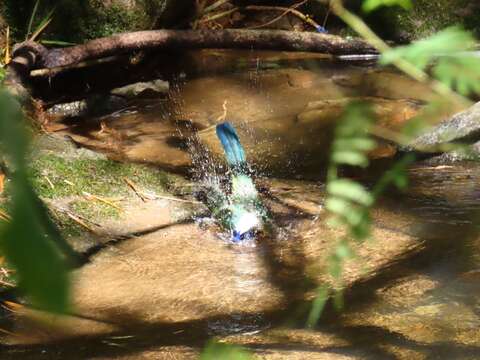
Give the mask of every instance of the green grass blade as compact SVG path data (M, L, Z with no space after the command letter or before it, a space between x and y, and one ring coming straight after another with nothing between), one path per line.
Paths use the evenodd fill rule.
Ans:
M66 243L58 242L58 232L46 213L46 209L39 205L39 201L27 177L27 167L25 156L28 146L21 109L17 102L5 92L0 92L0 144L2 153L7 155L15 171L12 176L12 202L11 221L2 227L0 234L0 249L9 264L15 268L20 287L36 306L48 311L57 312L64 312L68 309L69 297L69 284L66 265L60 250L57 246L63 247Z
M329 294L329 290L328 286L320 286L317 290L317 294L315 299L312 304L312 305L307 321L306 326L309 328L313 328L318 322L324 309L328 299Z
M16 270L20 288L28 295L34 305L44 310L57 313L66 312L69 302L69 284L66 266L59 253L49 240L50 234L46 233L42 225L40 216L31 205L32 201L28 189L30 185L24 180L17 178L14 192L14 205L11 222L5 227L3 232L0 236L0 247L7 260Z
M29 40L28 39L32 30L33 23L36 16L36 15L40 1L41 0L37 0L34 5L29 21L25 38L25 40Z

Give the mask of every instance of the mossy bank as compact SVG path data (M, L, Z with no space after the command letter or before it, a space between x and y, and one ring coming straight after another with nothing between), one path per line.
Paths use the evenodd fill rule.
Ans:
M77 236L86 232L93 232L105 220L118 218L124 205L137 201L142 201L142 196L152 199L169 191L179 181L175 176L158 169L142 164L123 163L111 160L100 154L95 153L89 150L76 148L75 144L66 138L48 135L39 135L34 142L32 155L30 161L30 178L36 192L47 204L51 213L62 231L65 237ZM8 212L9 194L9 183L7 180L4 192L0 197L0 207Z
M413 0L413 8L409 10L405 10L399 7L383 8L369 16L367 20L374 29L385 38L400 42L407 42L416 40L430 36L443 29L450 26L460 26L473 32L477 37L480 36L480 2L473 0L439 0L435 1L425 0Z
M190 1L158 0L111 0L107 1L95 0L46 0L38 2L38 6L34 12L36 0L4 0L0 6L0 13L11 28L13 37L17 41L23 40L29 33L29 19L33 18L30 34L35 31L48 16L52 13L52 19L41 39L46 40L79 43L92 39L111 35L116 33L157 28L168 25L177 20L180 14L186 10L185 7Z

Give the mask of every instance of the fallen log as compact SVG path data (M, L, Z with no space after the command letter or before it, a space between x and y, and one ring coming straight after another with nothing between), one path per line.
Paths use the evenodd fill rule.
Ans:
M237 49L254 49L288 51L304 51L317 52L335 55L370 54L378 52L371 45L359 39L350 38L346 39L338 36L311 32L296 32L277 30L250 30L227 29L223 30L162 30L144 31L118 34L110 37L96 39L83 44L65 48L48 49L39 49L36 53L36 63L35 68L49 68L69 66L83 61L143 50L178 50L212 48ZM20 44L13 57L25 47L32 49L31 43Z

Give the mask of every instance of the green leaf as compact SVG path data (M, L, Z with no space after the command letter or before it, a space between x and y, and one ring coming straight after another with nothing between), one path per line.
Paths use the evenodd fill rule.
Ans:
M334 255L330 257L329 262L328 271L329 275L333 277L334 279L338 281L341 279L343 271L343 263L339 258Z
M26 139L22 113L19 105L5 90L0 90L0 139L1 153L9 155L11 162L17 166L23 167L25 162L25 155L28 145L27 137Z
M373 198L369 192L360 184L348 179L337 179L327 185L327 192L331 195L337 197L345 198L363 205L366 206L370 206L373 202Z
M36 0L31 14L29 20L26 35L25 40L29 40L28 39L32 31L33 22L34 22L40 1L41 0Z
M0 87L5 77L6 73L6 71L4 67L0 66Z
M434 76L451 88L457 91L463 95L467 96L473 93L480 94L480 58L476 56L459 54L458 56L452 57L441 58L433 70Z
M335 310L339 312L340 311L344 308L344 302L343 291L340 289L334 292L333 301L334 306Z
M30 298L36 306L48 311L57 312L64 312L68 309L69 297L69 284L66 265L56 246L61 246L63 250L70 249L66 254L70 256L73 252L66 242L59 235L58 231L49 218L45 208L34 192L27 178L25 155L28 145L21 110L17 102L4 91L0 91L0 142L2 154L7 155L13 170L11 186L12 204L12 220L1 228L0 235L0 250L10 264L15 268L20 287Z
M382 192L384 192L388 185L393 183L396 187L402 190L407 187L409 182L407 172L406 170L409 165L415 161L415 155L411 154L408 154L394 164L392 168L383 174L374 187L372 193L374 198L378 197Z
M329 293L329 288L326 286L320 286L317 290L317 294L315 299L312 304L311 310L310 310L306 324L308 328L313 328L318 322L324 309L328 299Z
M353 226L350 227L350 233L352 236L355 241L360 242L370 237L370 228L371 222L370 215L368 209L364 209L364 210L361 214L361 218L357 225Z
M347 260L353 258L354 254L354 253L348 242L344 241L342 242L336 246L335 251L335 255L340 259Z
M349 104L345 110L335 132L336 138L338 140L346 138L364 138L370 126L375 121L375 116L369 104L364 102L353 101Z
M457 27L450 27L426 39L415 42L411 45L398 47L382 54L380 61L381 64L390 64L399 59L403 59L423 70L428 66L435 57L442 56L456 56L463 51L471 50L475 45L475 39L469 32Z
M78 44L76 43L69 42L58 40L41 40L40 42L43 44L47 45L60 46L64 46L66 47L70 46L74 46Z
M46 311L59 312L65 312L68 308L69 283L65 264L60 255L49 240L49 235L42 223L41 217L33 206L28 184L25 179L14 179L12 220L3 230L0 236L0 247L7 260L16 270L20 288L28 294L34 305Z
M366 0L363 2L362 9L366 12L370 12L382 6L393 6L397 5L402 7L407 10L412 8L412 5L411 0Z
M345 137L341 137L343 138L336 139L333 145L334 151L349 150L353 150L363 152L367 152L373 150L376 146L376 142L372 139L368 137L355 137L351 138Z
M365 219L364 212L361 208L354 208L354 209L344 214L343 213L343 218L350 227L351 228L355 228L361 225L361 224L364 220Z
M419 136L427 131L427 129L429 129L432 127L421 117L415 117L407 121L403 126L401 130L402 134L406 136L407 138L412 139Z
M251 360L252 356L245 350L237 346L224 343L220 343L215 341L210 341L200 356L200 360Z
M350 151L347 150L343 151L337 151L332 154L331 160L337 164L351 165L352 166L367 167L369 163L368 159L362 152Z
M342 198L336 197L328 197L325 202L325 209L334 214L341 215L345 214L351 211L352 206L351 202L348 201Z

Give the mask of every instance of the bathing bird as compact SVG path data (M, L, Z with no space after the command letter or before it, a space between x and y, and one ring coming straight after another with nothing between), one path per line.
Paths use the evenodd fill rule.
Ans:
M236 131L232 124L228 122L224 122L216 126L216 133L222 145L229 168L228 172L230 189L228 193L221 190L220 183L215 185L215 191L211 192L213 196L207 197L207 205L212 211L213 216L218 219L222 226L231 232L231 237L234 242L238 242L244 240L252 238L260 231L264 230L268 219L268 212L261 200L250 173L244 150L240 142Z

